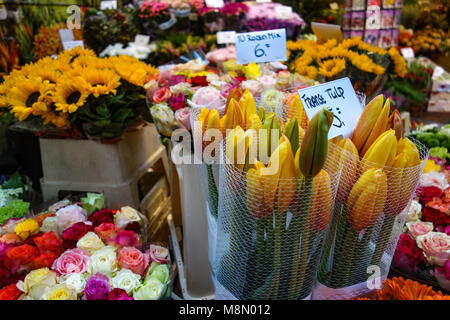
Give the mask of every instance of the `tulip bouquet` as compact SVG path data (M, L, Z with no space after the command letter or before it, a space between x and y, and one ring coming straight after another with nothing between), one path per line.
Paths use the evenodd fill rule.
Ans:
M340 169L328 157L328 132L333 116L331 112L322 109L312 120L305 132L296 118L288 119L285 123L272 112L265 113L264 109L251 107L240 108L242 96L237 103L235 98L236 90L231 97L225 115L221 120L216 113L212 122L219 131L227 128L226 123L232 123L233 129L226 130L221 151L222 161L220 179L216 253L213 269L217 277L216 298L261 299L302 299L309 298L323 242L331 215Z
M318 277L319 285L314 295L317 299L330 298L330 289L346 288L342 290L332 291L331 296L338 297L351 297L368 291L366 282L371 267L379 267L381 277L385 277L388 273L394 249L405 220L407 210L425 164L429 152L423 145L403 137L403 129L399 115L396 109L389 117L390 101L379 95L368 103L362 114L351 138L334 141L338 147L333 150L339 154L334 155L343 165L331 230L325 246Z
M51 206L48 211L29 218L11 220L2 226L0 240L0 263L1 277L0 290L2 299L49 300L74 300L80 298L84 300L136 300L157 299L169 295L169 271L170 257L167 249L159 245L151 244L146 252L141 251L146 247L144 233L145 217L131 207L124 207L119 210L113 211L103 207L104 203L99 195L89 194L80 205L64 201Z

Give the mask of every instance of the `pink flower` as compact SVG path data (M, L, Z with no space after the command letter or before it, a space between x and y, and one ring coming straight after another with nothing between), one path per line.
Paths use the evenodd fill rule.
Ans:
M116 289L111 290L108 295L107 300L134 300L134 298L129 296L125 290L118 288L114 288Z
M81 207L77 205L72 205L59 209L56 213L58 230L61 233L66 229L79 222L85 222L87 219L87 212Z
M62 255L53 262L52 269L59 273L61 275L68 275L74 273L82 273L86 272L87 265L89 258L89 254L81 249L76 248L69 250L65 251Z
M104 242L108 243L113 242L115 238L118 230L114 223L103 223L99 225L100 226L94 228L94 231Z
M172 94L169 88L165 87L157 89L153 96L153 103L157 104L160 103L167 101L172 95Z
M97 273L89 278L83 291L83 300L107 300L111 288L109 284L109 278L101 273Z
M200 107L204 107L208 109L216 109L220 111L225 106L225 102L221 95L220 91L212 87L202 87L195 92L192 98L193 102Z
M435 265L443 266L446 260L450 258L450 236L444 233L436 232L430 232L424 235L418 236L416 240L418 247L422 249L427 260L431 264Z
M418 237L416 236L424 235L433 230L433 223L431 222L427 222L418 221L414 222L407 222L406 225L409 231L414 238Z
M177 96L172 96L169 100L169 102L174 112L186 106L184 94L180 92Z
M131 246L134 247L142 247L142 244L140 238L135 232L127 230L119 230L116 235L115 239L114 240L115 244L121 247Z
M260 82L264 89L273 88L274 88L276 83L276 79L274 77L266 75L263 76L258 79L259 83Z
M120 268L124 269L128 269L133 272L144 277L146 269L149 264L149 259L147 255L143 253L139 250L133 247L124 247L118 250L118 264Z
M170 263L170 254L168 249L164 247L157 245L151 244L149 250L146 252L149 256L151 262L155 261L156 262L160 264L165 264Z
M185 108L178 109L175 113L175 118L185 129L190 130L191 130L190 117L190 109L189 107L185 107Z
M438 281L441 287L445 288L447 291L450 290L450 259L448 259L445 263L443 267L437 266L436 267L434 273L434 275Z

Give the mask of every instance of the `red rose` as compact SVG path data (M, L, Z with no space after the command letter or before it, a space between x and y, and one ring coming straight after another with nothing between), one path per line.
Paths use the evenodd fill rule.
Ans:
M73 225L67 229L63 231L62 235L63 243L64 248L69 249L75 248L77 243L79 239L85 235L88 232L92 230L92 227L88 225L83 222L78 222Z
M404 233L400 235L395 253L393 259L393 264L403 271L410 273L416 273L418 264L425 259L422 252L417 246L414 240L410 235Z
M108 295L107 300L134 300L134 298L133 297L129 297L126 291L122 289L118 288L114 288L116 289L111 290Z
M33 235L32 235L22 242L20 243L23 244L27 244L33 246L35 246L35 244L34 240L38 237L42 236L43 234L43 232L39 232L37 233Z
M22 294L23 292L17 288L16 284L14 283L15 284L11 284L1 289L0 290L0 300L18 300L18 299Z
M61 254L64 250L62 245L62 241L59 237L54 231L51 231L46 233L41 236L34 239L34 242L39 250L41 254L46 252L49 251L56 253L57 255Z
M34 258L38 256L39 252L38 253L38 249L33 246L26 244L24 244L19 246L11 248L7 253L7 255L8 259L12 261L16 261L23 265L27 264L33 261Z
M104 242L109 243L113 241L116 236L118 230L114 223L103 223L102 224L94 228L94 231Z
M61 252L48 251L46 252L41 254L36 258L34 259L33 263L33 267L36 269L43 268L48 267L46 268L51 268L52 265L55 260L59 257L60 253Z
M429 201L430 201L435 197L441 198L439 197L441 197L443 193L441 189L435 186L431 186L427 187L424 187L420 189L419 196L422 203L423 204L424 204Z
M450 224L450 216L449 216L442 212L433 208L429 207L425 207L422 211L424 221L428 221L433 223L435 227L437 226Z
M190 80L189 80L193 87L199 86L204 87L204 86L208 86L207 77L205 76L197 76L190 78Z
M92 221L93 227L97 227L103 223L114 223L113 214L113 212L109 209L103 209L101 210L96 212L89 216L88 221Z
M139 234L141 233L141 228L139 223L135 221L130 223L129 223L123 228L126 230L132 231Z

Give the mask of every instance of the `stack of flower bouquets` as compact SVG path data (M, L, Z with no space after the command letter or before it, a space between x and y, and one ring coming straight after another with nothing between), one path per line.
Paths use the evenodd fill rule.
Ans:
M203 137L214 135L223 141L221 156L217 154L219 150L206 150L213 144L206 142L203 157L210 155L221 161L221 173L219 190L217 243L213 270L217 277L216 298L261 299L305 299L310 295L321 250L331 216L335 193L340 171L339 167L328 158L328 131L333 118L332 112L322 110L314 117L306 131L300 126L297 118L288 119L285 123L273 112L267 112L261 107L257 110L253 96L247 91L240 94L237 89L230 93L223 118L216 110L202 109L199 119L202 123Z
M399 113L395 110L389 117L390 101L379 95L366 106L355 129L351 139L343 139L337 142L336 154L343 166L329 236L326 242L318 275L319 284L314 293L314 298L320 299L335 298L349 298L370 292L365 282L375 272L382 278L387 276L397 241L403 226L411 199L423 169L429 151L421 144L403 137L403 129Z

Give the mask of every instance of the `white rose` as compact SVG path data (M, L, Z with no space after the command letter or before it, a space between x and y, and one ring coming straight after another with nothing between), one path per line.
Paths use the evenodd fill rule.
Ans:
M72 287L78 294L82 292L86 284L86 280L82 273L73 273L69 275L64 277L60 277L60 283Z
M121 269L112 279L112 284L113 288L117 288L125 290L129 295L137 288L141 285L140 278L142 277L139 275L134 273L130 270L126 269Z
M107 275L112 273L117 270L117 265L116 261L117 255L114 247L110 246L106 246L93 252L88 262L87 269L90 274L94 274L98 272Z
M408 216L408 222L414 222L418 220L422 217L422 211L421 213L422 208L421 204L416 200L413 200L409 209Z
M133 296L135 300L158 300L161 295L164 286L158 279L154 278L151 278L147 280L145 284L140 287L134 292Z
M52 217L48 217L43 220L42 225L40 229L40 231L45 233L48 232L53 231L57 233L58 233L57 217L53 216Z
M87 232L83 237L78 240L77 245L78 248L84 250L91 252L99 249L105 246L105 245L101 239L93 232Z
M114 217L115 223L119 228L123 228L128 224L132 222L139 222L141 221L141 217L139 215L138 211L131 207L127 206L126 207L122 207L115 215Z

